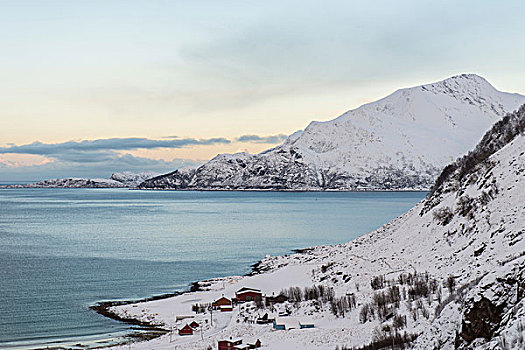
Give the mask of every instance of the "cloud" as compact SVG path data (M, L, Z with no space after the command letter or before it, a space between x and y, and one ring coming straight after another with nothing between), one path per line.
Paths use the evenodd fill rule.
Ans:
M124 171L139 172L148 171L160 173L167 173L183 166L192 166L202 164L203 160L175 159L169 161L140 157L136 157L130 154L122 154L103 159L98 158L96 162L89 159L84 159L85 162L75 161L71 161L57 160L43 164L23 166L12 166L0 162L0 181L15 181L19 182L32 181L39 181L51 178L82 177L87 178L109 178L113 172L120 172Z
M223 137L204 139L170 137L161 139L135 138L115 138L75 141L70 141L59 143L47 143L37 142L21 145L8 144L4 147L0 147L0 154L23 154L43 156L47 160L44 164L22 165L0 159L0 180L5 181L12 180L37 181L50 178L81 177L91 178L96 177L107 178L114 172L129 171L133 172L152 171L160 173L170 172L182 166L189 166L201 164L203 160L175 159L168 161L135 156L125 152L140 149L175 148L204 145L227 144L238 142L265 144L277 144L283 142L287 136L282 134L264 136L256 135L243 135L232 140Z
M110 150L115 151L141 149L170 148L181 148L187 146L204 145L208 145L220 143L227 144L232 142L225 138L198 139L190 138L163 140L159 140L143 138L110 138L108 139L87 140L79 141L69 141L61 143L49 144L38 142L19 146L13 145L6 147L0 147L0 153L36 154L37 155L53 155L73 151L105 151Z
M242 142L254 143L275 144L281 143L287 139L287 135L283 134L279 134L277 135L262 136L256 135L244 135L237 138L237 141Z
M23 145L10 144L5 147L0 147L0 154L20 154L39 155L51 160L43 164L38 164L22 166L9 162L0 162L0 177L3 181L20 179L27 181L40 180L57 177L97 177L108 178L113 172L126 171L138 172L145 171L152 171L162 173L166 173L183 166L201 164L200 160L175 159L168 161L135 156L122 152L140 149L177 148L192 146L222 144L230 144L230 140L222 137L205 139L183 138L157 140L145 138L116 138L76 141L70 141L59 143L49 143L35 142Z

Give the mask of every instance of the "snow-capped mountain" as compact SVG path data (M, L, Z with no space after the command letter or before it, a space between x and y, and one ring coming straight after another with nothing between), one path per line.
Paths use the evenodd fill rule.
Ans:
M159 300L110 307L109 311L123 318L149 322L167 330L181 327L188 321L177 319L173 315L190 315L202 328L198 335L182 337L168 334L148 342L133 344L134 349L171 349L176 345L188 350L214 348L218 340L236 337L252 339L258 338L267 349L346 349L350 350L379 349L410 344L410 348L425 350L431 349L520 350L525 348L525 104L518 111L506 116L488 131L476 148L444 169L426 199L406 213L377 230L343 245L315 247L289 256L267 257L257 265L255 275L219 278L198 283L199 291ZM207 322L212 316L208 312L191 314L190 305L206 305L223 296L230 296L242 286L261 289L266 295L281 293L289 298L284 304L258 305L251 303L237 305L231 313L214 313L213 326ZM285 313L297 319L305 319L316 327L310 329L272 330L272 326L255 322L263 315L277 315ZM321 284L325 293L320 296Z
M127 171L123 172L116 172L111 175L110 180L113 180L125 185L125 187L135 187L146 180L154 177L159 175L159 173L148 171L150 172L143 172L137 173Z
M5 187L14 188L133 188L148 179L159 175L158 173L152 172L143 172L139 173L125 172L113 173L109 179L97 178L92 179L84 178L74 178L52 179L45 180L40 182L21 185L10 185Z
M140 188L209 189L281 189L285 190L368 189L428 189L444 166L472 148L493 123L525 102L525 96L498 91L483 78L473 74L464 74L435 83L399 90L380 100L347 112L333 120L325 122L312 122L305 130L293 134L280 146L255 155L244 153L219 155L200 167L180 170L141 183Z

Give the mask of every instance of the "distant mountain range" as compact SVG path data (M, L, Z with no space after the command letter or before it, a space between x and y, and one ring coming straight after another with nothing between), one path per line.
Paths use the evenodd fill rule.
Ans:
M133 173L131 172L122 172L118 173L113 173L109 179L98 179L74 178L52 179L34 183L19 185L8 185L3 187L14 188L130 188L137 187L139 184L148 179L158 175L158 173L152 172Z
M525 102L525 96L498 91L486 79L474 74L463 74L434 83L399 90L384 98L349 111L334 119L326 122L311 122L305 130L294 133L281 145L257 154L240 153L234 154L220 154L204 164L196 167L185 167L164 175L160 175L149 172L139 174L125 173L114 173L110 179L55 179L17 187L137 187L143 189L232 190L302 190L311 191L334 190L424 190L429 189L444 166L473 148L487 130L507 113L515 110Z
M144 181L138 188L147 189L247 190L251 189L270 190L383 190L428 189L444 166L474 147L481 137L493 124L507 113L515 110L525 102L525 96L498 91L482 77L472 74L463 74L438 82L399 90L382 99L349 111L333 120L325 122L312 122L305 130L294 133L281 145L258 154L221 154L199 167L185 168Z

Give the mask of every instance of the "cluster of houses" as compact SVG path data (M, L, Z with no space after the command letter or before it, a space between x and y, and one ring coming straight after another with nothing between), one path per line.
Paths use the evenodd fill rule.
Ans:
M235 293L235 298L230 299L223 296L211 304L213 308L218 309L222 312L232 311L234 303L240 303L252 301L259 302L264 300L267 305L272 304L283 303L287 301L288 297L282 294L269 296L263 296L261 290L247 287L243 287ZM290 317L283 316L272 319L268 317L267 313L263 317L258 319L257 324L273 323L273 328L277 330L286 330L297 329L314 328L314 324L310 322L307 322Z
M215 310L219 310L222 312L229 312L233 311L233 305L246 302L260 302L264 301L268 305L287 302L288 297L282 294L275 296L266 296L262 294L261 290L247 287L244 287L236 291L234 298L228 298L224 296L214 301L210 306ZM273 328L276 330L288 330L295 329L314 328L314 324L310 322L304 322L291 317L282 316L275 318L270 318L266 313L262 318L258 319L256 323L264 324L273 322ZM242 339L234 339L230 338L225 340L218 340L218 350L238 350L255 349L261 347L261 343L259 339L252 343L242 344ZM192 335L200 326L195 320L179 329L178 333L182 336L187 335Z
M195 321L194 321L190 323L185 325L185 326L178 330L179 335L183 336L186 335L192 335L194 334L192 333L198 329L200 325Z
M257 302L262 302L263 300L268 304L282 303L288 300L286 296L281 294L277 296L264 296L260 290L254 288L244 287L235 292L235 298L228 298L223 296L212 303L212 307L221 311L222 312L228 312L233 310L233 304L248 302L252 301Z

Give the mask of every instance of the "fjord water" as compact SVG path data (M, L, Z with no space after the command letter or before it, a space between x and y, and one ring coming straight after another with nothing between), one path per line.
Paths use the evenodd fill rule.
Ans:
M129 326L98 315L88 308L98 301L140 298L187 289L192 281L215 277L249 273L251 265L268 254L277 255L290 253L295 248L346 242L374 229L406 211L426 195L422 192L324 193L279 192L213 192L135 191L123 189L2 189L0 193L0 336L0 348L31 348L51 346L69 346L79 343L94 345L128 334Z

